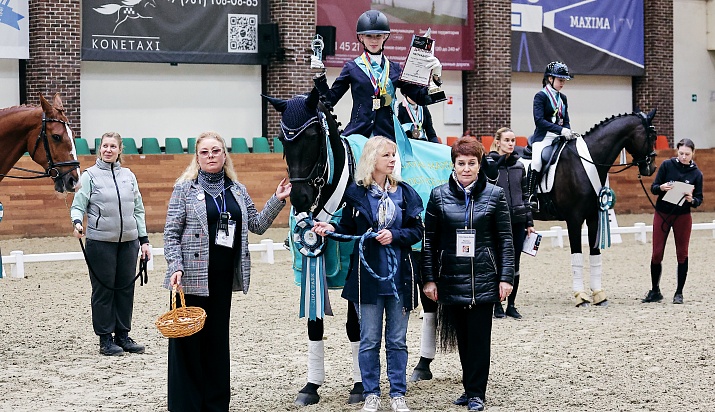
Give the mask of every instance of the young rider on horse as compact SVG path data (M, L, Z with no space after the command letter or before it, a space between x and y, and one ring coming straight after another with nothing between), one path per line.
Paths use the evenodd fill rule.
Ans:
M357 38L364 48L364 52L353 60L348 60L330 88L328 86L322 61L315 56L311 57L311 68L321 70L314 79L315 84L321 94L334 106L350 88L353 104L350 120L342 135L359 134L369 138L373 136L384 136L394 141L398 132L395 127L400 125L396 120L395 106L397 102L396 89L400 89L403 94L410 97L416 103L423 106L433 103L426 86L415 85L399 80L402 70L399 63L390 61L383 54L385 44L390 35L390 26L387 17L379 10L368 10L358 18L356 30ZM429 60L427 68L432 70L432 77L436 84L441 85L441 62L434 55Z
M535 196L536 188L541 178L541 171L543 164L542 153L544 148L549 147L557 137L562 136L569 140L573 138L569 119L567 98L561 91L567 80L573 79L566 64L558 61L553 61L547 65L542 82L543 88L534 96L533 105L533 115L536 128L533 135L529 139L529 143L532 147L532 154L531 171L529 175L529 199L533 209L537 206Z

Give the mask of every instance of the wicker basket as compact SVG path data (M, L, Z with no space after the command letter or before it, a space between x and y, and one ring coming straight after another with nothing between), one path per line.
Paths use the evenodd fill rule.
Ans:
M175 286L172 292L171 306L171 310L160 316L155 323L158 330L167 338L176 338L189 336L195 334L203 328L207 314L204 309L199 307L186 307L183 290L179 288L179 293L182 307L176 308L176 297L177 289Z

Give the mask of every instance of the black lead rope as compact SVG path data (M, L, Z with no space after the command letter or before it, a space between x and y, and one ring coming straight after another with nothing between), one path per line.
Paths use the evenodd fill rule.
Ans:
M139 261L139 269L137 274L130 283L125 286L117 288L118 287L111 287L102 282L93 270L89 262L84 244L80 237L79 241L85 261L88 267L91 278L92 277L105 288L113 291L117 291L126 289L132 286L139 278L140 282L140 286L144 286L148 281L147 260L142 257Z

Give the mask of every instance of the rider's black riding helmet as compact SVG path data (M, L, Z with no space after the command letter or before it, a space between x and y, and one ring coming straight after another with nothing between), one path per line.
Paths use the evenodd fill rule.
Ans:
M546 68L544 73L543 82L544 87L548 81L548 77L561 78L568 80L571 80L574 76L570 75L568 66L564 63L559 61L553 61L548 64Z
M368 10L361 15L358 19L357 22L356 34L390 34L390 26L387 17L381 12L377 10Z

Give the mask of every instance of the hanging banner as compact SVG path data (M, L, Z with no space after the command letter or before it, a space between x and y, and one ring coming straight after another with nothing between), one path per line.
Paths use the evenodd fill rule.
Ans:
M268 14L268 0L82 0L82 60L183 63L260 64L265 57L258 54L258 24L266 21Z
M413 35L423 35L431 27L431 36L435 41L435 54L440 60L445 70L472 70L474 65L474 23L472 10L473 0L349 0L317 0L317 26L336 26L335 56L326 56L325 65L331 67L342 67L347 60L351 60L364 51L356 36L356 26L358 17L364 12L371 9L379 10L387 16L390 23L391 34L385 45L385 55L392 61L404 63L409 52Z
M28 0L0 0L0 58L17 59L29 59L29 19Z
M568 64L571 73L580 74L638 76L644 75L644 11L643 0L512 0L511 22L512 26L511 49L512 70L523 72L543 72L549 62L557 60Z

